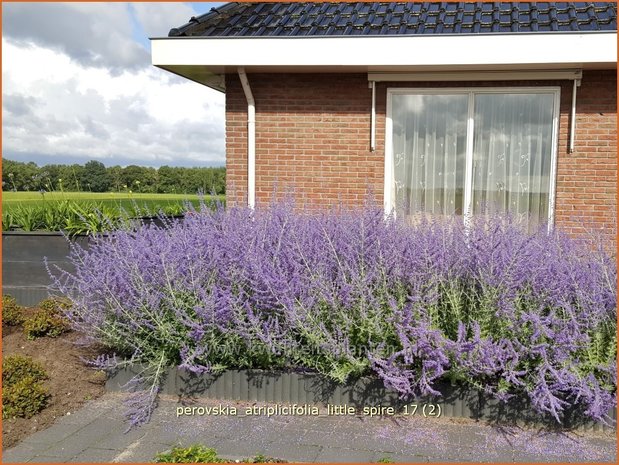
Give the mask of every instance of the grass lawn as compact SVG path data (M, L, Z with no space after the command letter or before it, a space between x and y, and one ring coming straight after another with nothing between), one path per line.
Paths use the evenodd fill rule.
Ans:
M134 193L125 192L119 193L112 192L106 193L74 192L48 192L43 195L38 192L18 192L4 191L2 195L2 210L6 212L19 205L25 207L34 207L49 203L69 200L72 201L97 202L109 207L122 208L126 210L132 210L134 205L155 212L162 208L183 203L188 200L197 206L199 202L199 195L181 194L168 194ZM214 196L204 195L205 201L218 199L224 201L225 195Z

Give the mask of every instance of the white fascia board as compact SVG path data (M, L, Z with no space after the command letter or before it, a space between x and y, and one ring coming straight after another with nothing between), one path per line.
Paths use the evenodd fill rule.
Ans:
M331 66L335 67L358 66L374 67L391 66L459 66L494 65L539 65L558 64L579 67L590 63L603 64L615 67L617 60L617 32L575 33L556 33L459 35L354 37L253 37L249 38L227 37L196 37L152 39L152 63L159 66L172 65L230 67L245 66Z
M381 82L438 81L492 81L515 80L575 80L582 79L582 70L563 69L561 70L519 70L499 71L495 70L487 71L458 71L436 72L428 72L424 71L411 73L393 72L384 72L380 73L372 72L368 72L368 81Z

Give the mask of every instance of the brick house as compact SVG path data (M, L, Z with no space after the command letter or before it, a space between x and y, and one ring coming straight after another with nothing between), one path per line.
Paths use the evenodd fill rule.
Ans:
M362 204L369 189L383 201L386 210L409 214L420 211L438 214L490 211L506 211L527 215L531 224L548 222L576 234L591 226L603 227L613 240L616 234L617 154L616 3L229 3L170 31L168 38L152 39L152 64L226 93L226 154L228 202L233 205L268 201L275 192L293 186L295 194L320 207L340 202Z

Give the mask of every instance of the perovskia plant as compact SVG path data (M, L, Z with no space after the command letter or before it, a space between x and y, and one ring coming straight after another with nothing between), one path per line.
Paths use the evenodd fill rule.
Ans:
M204 208L186 213L184 221L159 228L151 225L96 238L87 252L74 245L71 256L75 272L54 272L56 292L67 296L73 303L66 316L89 341L101 344L119 357L102 357L93 363L100 368L135 362L146 368L132 383L141 387L131 400L129 418L134 426L147 420L155 405L165 367L176 366L198 373L230 368L303 368L320 372L340 382L350 377L374 373L403 396L437 394L434 383L445 378L474 386L502 400L516 394L527 395L535 409L560 421L567 408L580 407L584 415L596 420L608 420L607 412L616 405L616 265L613 257L559 231L528 233L513 217L476 217L466 230L460 217L439 220L422 219L413 225L386 215L380 208L369 204L359 209L335 209L325 212L305 211L286 201L251 210L247 208Z

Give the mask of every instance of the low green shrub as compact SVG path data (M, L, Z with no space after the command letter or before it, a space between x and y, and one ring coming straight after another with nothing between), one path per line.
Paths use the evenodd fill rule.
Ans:
M9 295L2 295L2 324L9 326L18 326L23 323L24 317L22 307L18 305L13 297Z
M154 460L159 463L232 463L232 461L220 458L215 449L206 447L201 445L193 445L186 447L175 447L170 451L157 454ZM253 458L240 461L242 463L288 463L283 460L265 456L262 454L258 454Z
M2 419L19 417L22 418L29 418L38 413L46 407L50 396L48 390L39 382L33 377L26 377L14 383L4 387L2 395Z
M70 326L67 320L56 312L44 309L40 309L33 315L24 321L23 326L26 337L31 340L40 337L56 337L70 330Z
M222 463L225 461L218 457L215 449L206 447L201 445L194 445L187 447L175 447L169 452L158 453L155 458L155 461L159 463Z
M252 459L243 460L243 463L288 463L284 460L265 456L262 454L258 454Z
M63 311L71 308L71 303L68 299L64 299L59 297L50 297L41 301L38 305L40 309L59 314Z
M42 365L28 357L17 355L11 355L4 358L2 364L2 380L3 384L2 401L2 418L30 418L45 408L50 396L47 389L43 386L42 381L48 378Z
M20 355L9 355L2 360L2 380L4 388L11 386L24 379L29 378L37 382L46 379L47 375L42 365L38 362L28 357Z

